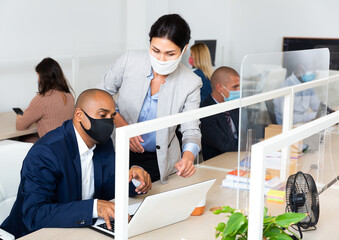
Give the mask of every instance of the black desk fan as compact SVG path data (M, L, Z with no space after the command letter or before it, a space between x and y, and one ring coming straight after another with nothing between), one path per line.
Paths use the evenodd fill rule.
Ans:
M289 177L286 184L286 211L290 212L303 213L309 214L297 224L297 226L302 239L302 231L316 230L316 225L319 219L319 212L320 214L319 205L319 195L339 180L339 176L338 176L325 186L318 192L315 182L312 176L309 174L300 171L290 176ZM301 230L302 227L305 230Z

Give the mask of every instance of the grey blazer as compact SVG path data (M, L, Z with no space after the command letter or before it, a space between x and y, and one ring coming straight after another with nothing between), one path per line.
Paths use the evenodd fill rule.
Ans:
M150 80L146 77L151 74L151 66L148 51L128 51L117 60L108 73L106 73L103 79L98 85L98 87L107 91L112 95L118 93L117 105L121 115L128 124L137 123L140 112L150 84ZM160 86L157 110L157 118L199 108L200 100L200 89L202 85L201 79L188 68L180 63L177 69L167 77L164 84ZM181 158L181 153L179 143L175 133L176 126L160 130L156 132L156 143L160 148L156 150L159 167L161 183L166 183L168 176L177 170L173 167ZM199 127L200 121L196 120L187 123L181 124L182 140L183 144L188 143L197 143L201 150L201 135Z

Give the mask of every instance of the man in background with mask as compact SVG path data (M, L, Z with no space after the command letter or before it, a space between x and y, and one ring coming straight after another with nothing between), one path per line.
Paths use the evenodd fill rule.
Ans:
M318 111L323 111L318 115L326 115L326 105L323 109L319 109L320 106L323 106L317 96L314 90L311 88L295 93L294 103L293 124L311 121L316 118ZM297 69L286 79L282 87L286 87L300 84L306 82L310 82L316 78L315 72L306 71L302 65L298 65ZM280 125L282 124L283 112L284 102L284 98L277 98L273 100L274 106L274 111L276 119L276 123Z
M9 216L0 227L12 234L17 238L44 227L82 227L92 225L95 218L100 217L104 218L109 229L110 227L110 218L114 218L115 204L107 200L114 199L115 189L115 154L110 136L114 128L113 121L115 114L115 105L111 95L101 89L90 89L81 93L76 103L73 119L64 122L62 126L50 132L40 139L30 150L24 160L21 172L21 180L16 200ZM130 182L130 195L147 192L151 186L151 182L149 174L137 166L132 166L129 173L130 180L135 179L142 182L137 188Z
M230 151L238 151L238 141L239 109L235 109L230 111L225 112L201 119L202 149L203 159L207 160L223 153ZM200 107L204 107L240 98L240 78L238 73L233 69L229 67L221 67L213 72L211 79L212 93L205 100L201 102Z

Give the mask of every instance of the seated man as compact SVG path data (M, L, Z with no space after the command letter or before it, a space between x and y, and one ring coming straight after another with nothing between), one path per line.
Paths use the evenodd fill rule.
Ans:
M316 94L313 88L304 90L295 93L294 102L293 124L311 121L316 118L321 103ZM304 82L312 81L316 76L316 74L307 72L302 74L301 71L296 71L296 73L292 73L285 81L283 87L291 86L300 84ZM281 125L282 123L284 102L284 98L277 98L273 100L274 106L274 110L276 118L277 124Z
M50 132L40 139L30 150L24 160L21 172L21 180L16 200L9 216L0 227L12 234L17 238L44 227L80 227L93 225L93 218L103 217L110 229L109 219L114 217L115 204L106 200L114 199L115 189L115 154L110 136L114 128L113 121L115 114L115 105L111 95L102 90L90 89L81 93L76 103L73 119L64 122L62 126ZM130 179L135 178L142 183L136 188L130 183L130 195L148 191L152 185L149 174L137 166L132 166L129 173Z
M202 149L203 159L207 160L228 151L238 151L238 136L239 114L239 109L235 109L230 111L229 111L201 119ZM215 70L211 78L212 93L205 100L201 102L200 107L203 107L239 98L240 78L238 73L234 69L227 67L221 67Z

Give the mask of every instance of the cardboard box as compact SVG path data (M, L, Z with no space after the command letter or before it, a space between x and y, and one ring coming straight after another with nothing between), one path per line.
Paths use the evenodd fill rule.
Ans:
M289 171L289 175L296 173L297 169L297 160L302 154L303 143L304 142L300 141L290 146L290 154ZM267 139L282 133L282 126L280 125L271 124L265 128L265 139ZM268 174L274 176L280 176L280 170L266 168L266 174Z
M281 125L271 124L265 128L265 140L272 137L282 133L282 127ZM300 141L292 145L291 146L291 156L299 156L302 152L303 147L303 143L304 142Z

